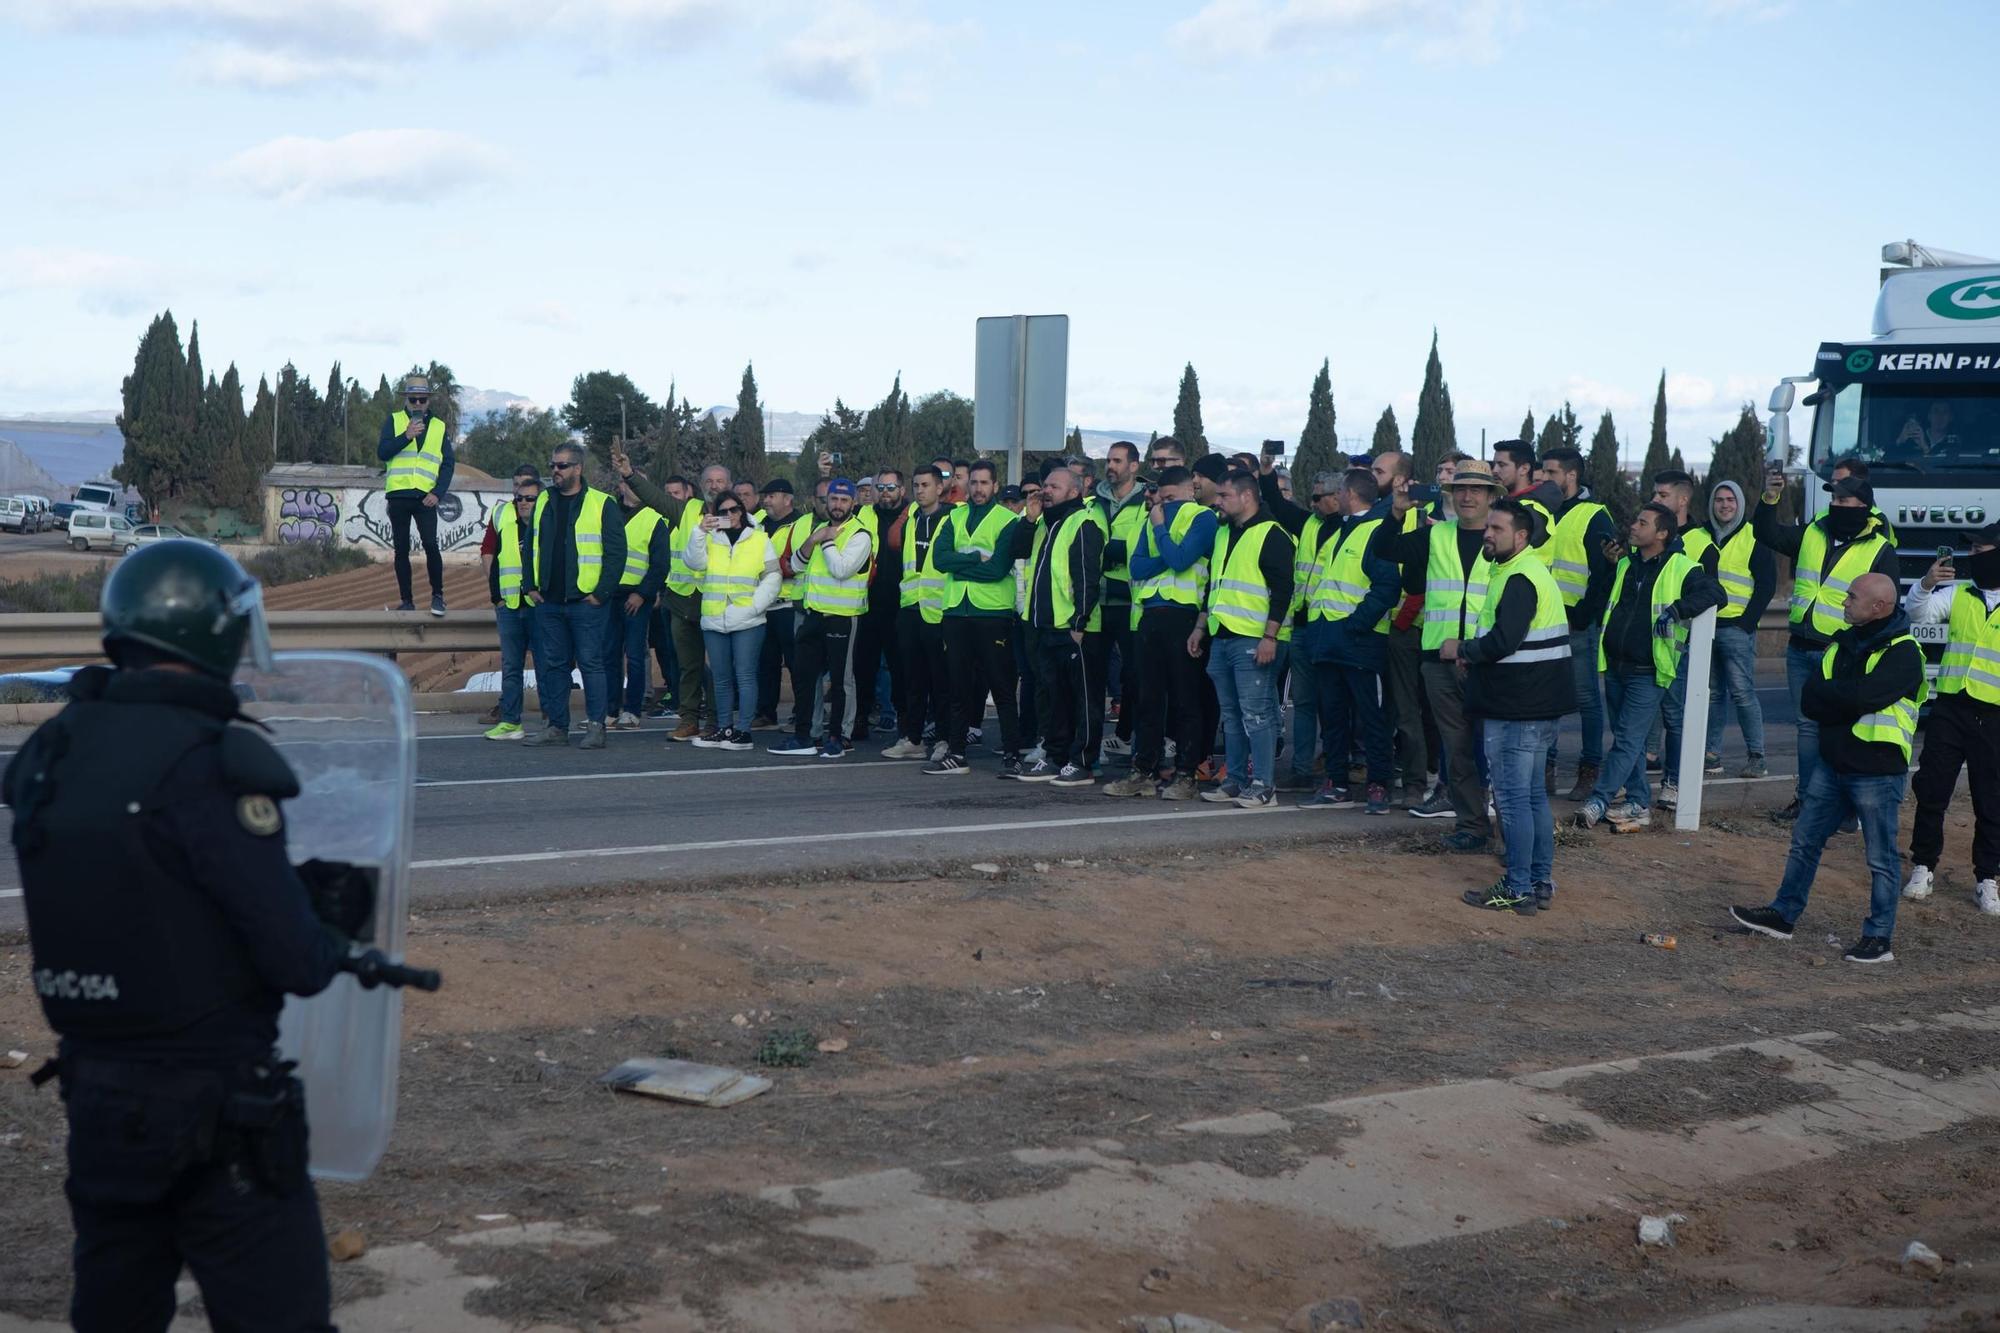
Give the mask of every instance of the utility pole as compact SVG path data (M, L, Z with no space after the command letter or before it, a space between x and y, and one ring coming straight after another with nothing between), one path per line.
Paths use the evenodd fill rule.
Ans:
M619 395L619 399L621 412L621 422L620 437L622 441L627 438L626 403L625 399L623 395Z
M348 403L352 391L344 391L342 401L343 465L351 463L351 441L348 435Z

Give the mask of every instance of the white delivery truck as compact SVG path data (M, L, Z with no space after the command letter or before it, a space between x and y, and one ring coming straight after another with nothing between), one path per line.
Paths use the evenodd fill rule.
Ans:
M1814 514L1825 508L1832 465L1849 456L1867 462L1877 507L1894 528L1904 586L1922 575L1944 547L1967 554L1971 532L2000 517L2000 261L1930 249L1911 241L1883 246L1883 270L1870 339L1820 344L1813 374L1786 378L1771 395L1771 457L1784 462L1789 445L1788 415L1797 383L1816 384L1802 402L1815 409L1804 461L1805 513ZM1913 627L1933 662L1942 653L1945 625Z
M123 486L115 481L97 480L79 485L75 490L73 500L76 510L92 512L111 512L115 510L122 512L123 506L121 500Z

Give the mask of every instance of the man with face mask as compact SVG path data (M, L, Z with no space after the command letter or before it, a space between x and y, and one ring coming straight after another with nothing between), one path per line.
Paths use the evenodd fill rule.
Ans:
M1707 719L1705 773L1719 776L1723 770L1719 752L1728 707L1733 706L1748 754L1739 776L1748 779L1766 776L1762 707L1756 692L1755 671L1757 631L1760 619L1775 590L1776 562L1769 548L1759 545L1747 522L1747 510L1741 488L1733 481L1722 481L1713 488L1709 505L1710 520L1704 527L1717 555L1716 576L1728 600L1718 614L1713 656L1717 666Z
M1806 904L1826 842L1846 818L1859 817L1871 879L1870 909L1859 942L1845 953L1847 961L1866 964L1892 961L1900 860L1896 844L1898 818L1919 711L1927 692L1923 655L1897 602L1896 582L1886 574L1865 572L1855 578L1842 599L1843 626L1823 653L1819 670L1804 684L1802 712L1818 724L1819 755L1795 824L1782 882L1770 907L1731 907L1733 918L1753 933L1788 940Z
M1782 468L1768 468L1761 503L1752 511L1751 524L1756 542L1794 561L1795 577L1789 613L1790 636L1786 653L1787 683L1797 720L1798 779L1793 802L1771 815L1781 823L1796 819L1819 758L1819 725L1800 708L1805 685L1819 670L1826 648L1845 623L1841 609L1856 578L1873 571L1895 579L1900 571L1895 543L1872 510L1874 495L1870 482L1851 476L1832 483L1830 507L1809 523L1796 526L1779 523L1776 508L1785 488Z
M1954 585L1954 560L1940 558L1910 590L1905 605L1913 624L1947 624L1949 634L1936 683L1937 696L1925 725L1924 751L1911 787L1917 800L1912 842L1912 871L1902 896L1911 899L1928 898L1935 883L1934 874L1943 844L1943 821L1962 767L1968 770L1975 823L1973 841L1974 898L1982 914L2000 915L2000 744L2000 524L1990 524L1973 534L1966 570L1970 581Z

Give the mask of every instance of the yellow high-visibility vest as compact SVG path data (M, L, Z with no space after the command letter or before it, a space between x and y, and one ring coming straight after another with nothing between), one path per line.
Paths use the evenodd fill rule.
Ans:
M422 440L410 442L388 460L384 491L390 493L408 490L430 492L435 490L442 466L446 427L441 417L429 416ZM392 433L401 437L407 430L410 420L408 413L398 409L391 417Z

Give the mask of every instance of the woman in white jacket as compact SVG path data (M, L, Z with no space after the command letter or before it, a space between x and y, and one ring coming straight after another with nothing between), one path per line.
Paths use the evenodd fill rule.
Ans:
M776 550L762 528L749 522L741 499L726 493L712 502L713 510L691 529L682 554L686 568L699 576L702 597L700 622L716 700L716 728L692 741L696 747L752 751L751 727L757 693L757 672L767 613L779 595L780 577Z

